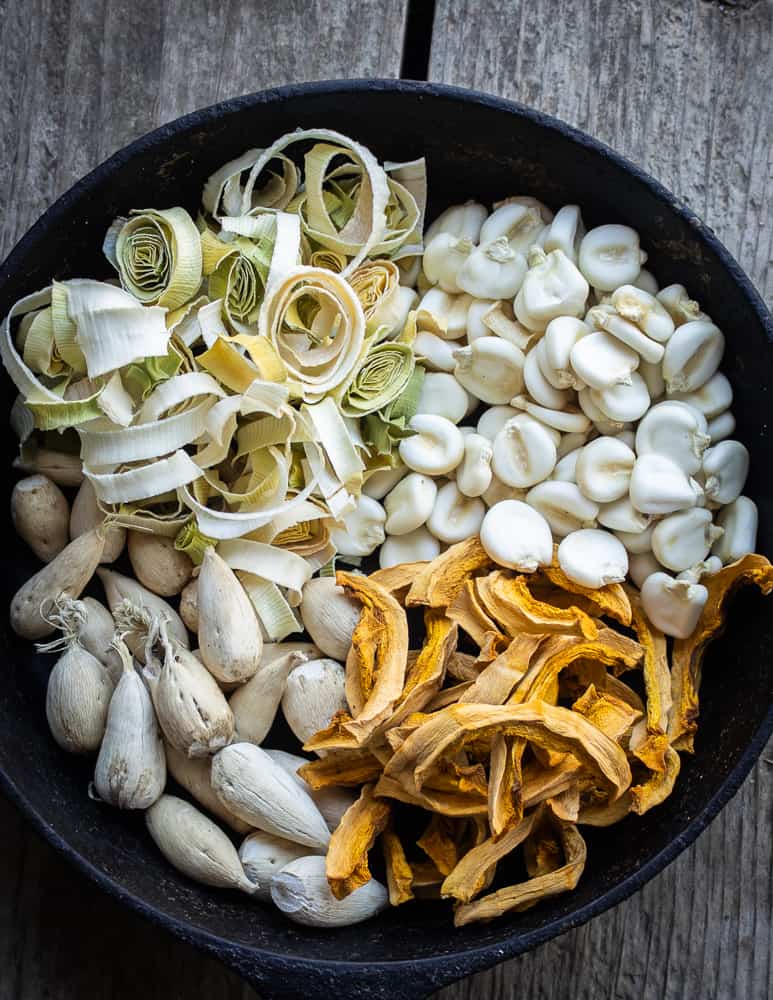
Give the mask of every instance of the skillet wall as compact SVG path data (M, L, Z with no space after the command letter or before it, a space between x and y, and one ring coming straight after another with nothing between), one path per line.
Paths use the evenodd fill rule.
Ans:
M252 146L262 146L296 126L337 128L370 146L380 158L407 159L424 154L428 160L432 215L449 203L473 197L489 202L515 192L536 195L556 209L567 201L580 203L586 223L627 222L639 231L661 285L680 280L723 329L729 344L723 368L735 387L738 434L752 452L752 472L747 490L761 507L760 551L771 554L773 529L770 449L765 435L768 407L767 386L773 383L773 355L757 313L713 250L702 242L701 223L685 220L644 182L591 144L578 144L565 132L507 112L493 102L464 101L452 95L373 85L366 94L335 85L277 100L273 95L231 102L217 113L203 111L140 142L140 152L121 154L62 200L22 242L0 271L0 312L3 316L18 297L48 284L51 277L110 276L99 247L111 219L133 207L184 205L195 214L203 180L220 164ZM0 766L34 810L67 843L136 898L209 933L278 954L351 961L427 958L483 946L557 922L594 900L666 848L705 807L766 716L772 680L773 616L756 594L745 594L735 603L732 628L713 648L706 664L697 754L685 762L676 793L662 807L606 831L589 831L589 863L577 891L503 922L451 931L449 908L434 904L410 905L362 926L327 935L290 926L271 909L239 897L196 887L170 870L145 834L141 817L123 814L92 802L86 795L91 766L61 753L48 735L43 706L50 658L35 657L10 631L5 610L0 623L4 678L0 687ZM14 590L39 567L5 521L7 532L3 555L2 604L6 609ZM3 456L9 464L17 449L12 433L3 423ZM14 395L7 377L3 383L2 407L7 414ZM5 507L15 476L5 476Z

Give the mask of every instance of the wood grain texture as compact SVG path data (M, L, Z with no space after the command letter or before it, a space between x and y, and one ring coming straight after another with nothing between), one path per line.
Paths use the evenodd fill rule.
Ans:
M769 304L773 303L773 185L773 105L768 97L773 63L773 4L763 0L723 3L690 0L519 0L508 4L476 0L439 0L436 10L429 79L489 91L548 112L593 134L640 164L688 203L715 231L748 272ZM527 997L531 1000L679 1000L689 997L724 1000L740 997L762 1000L773 995L773 848L770 833L773 810L773 743L739 793L691 849L627 903L534 952L440 992L442 1000Z
M773 4L768 0L718 3L705 0L515 0L509 4L487 0L438 0L429 72L431 80L477 88L522 102L584 129L641 165L686 202L716 232L747 271L769 303L773 298L773 187L770 183L773 167L773 105L769 95L773 60Z
M243 0L132 0L0 0L0 151L5 180L0 189L0 260L45 208L72 183L126 143L161 124L193 110L230 97L286 83L340 77L399 75L407 0L261 0L260 4Z
M771 104L769 97L773 12L769 0L712 3L696 0L439 0L435 20L430 77L499 93L549 111L591 132L639 162L690 203L723 239L771 302ZM228 96L296 80L341 76L394 76L400 71L405 0L264 0L259 5L246 0L153 0L0 0L0 159L6 170L0 193L0 257L58 194L121 145L165 120ZM773 995L771 916L773 909L773 744L738 795L694 846L632 900L536 951L440 992L439 1000L521 1000L734 1000L761 1000ZM89 884L31 832L12 807L0 799L0 1000L190 1000L254 1000L258 995L227 969L135 916Z

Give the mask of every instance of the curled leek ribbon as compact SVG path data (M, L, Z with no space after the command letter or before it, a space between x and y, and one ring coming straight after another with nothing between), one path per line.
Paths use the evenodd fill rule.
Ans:
M381 410L398 397L405 388L414 371L415 361L412 349L407 343L384 342L373 346L366 356L348 387L341 401L341 411L347 416L361 416Z
M366 415L363 421L363 438L371 453L371 457L380 456L389 458L391 464L396 464L396 449L402 439L409 437L414 433L409 426L409 422L416 412L425 372L423 366L415 365L412 373L400 394L378 411Z
M260 333L266 336L285 365L290 379L298 384L306 402L316 402L346 382L356 367L364 346L365 324L361 305L348 282L341 276L321 268L299 267L291 270L273 287L260 314Z
M288 206L288 210L299 212L305 235L317 244L351 255L362 245L362 237L367 228L366 208L374 179L353 148L320 142L305 155L305 189ZM423 176L423 161L415 161L405 178L419 195L418 201L410 188L382 172L378 183L386 182L385 226L379 242L369 250L369 254L386 256L399 255L400 250L410 241L420 243L420 231L423 214L423 201L419 190ZM346 156L349 162L330 168L342 156Z
M308 262L312 267L323 268L339 274L346 267L347 261L346 256L331 250L319 250L309 251Z
M210 546L217 546L217 541L202 533L198 527L194 516L181 527L174 540L174 548L185 553L191 558L195 565L201 565L206 549Z
M394 295L399 283L399 271L396 265L388 260L371 260L360 266L348 279L361 303L366 321L366 333L372 333L372 319L379 309L383 305Z
M257 244L245 238L237 238L230 244L231 252L221 260L209 279L209 294L211 299L222 299L224 313L231 327L239 332L246 332L255 328L263 299L271 261L271 245L262 242Z
M106 234L103 249L105 254L119 273L123 287L142 303L176 309L190 299L198 290L202 276L202 256L199 232L189 214L181 207L165 210L135 210L129 219L117 218Z

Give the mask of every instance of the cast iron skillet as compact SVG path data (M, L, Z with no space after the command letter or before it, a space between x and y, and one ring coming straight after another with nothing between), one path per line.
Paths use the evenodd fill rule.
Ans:
M454 980L532 948L620 902L670 863L700 832L739 787L773 729L771 652L773 616L756 592L738 597L726 635L713 646L705 667L696 755L685 757L676 791L661 807L607 830L588 830L588 865L577 890L529 911L488 924L453 930L446 904L413 902L363 925L330 933L293 926L272 909L234 894L201 888L171 870L145 833L141 817L106 808L85 796L91 765L63 754L48 735L44 714L45 682L50 664L11 634L4 609L0 623L4 675L0 687L0 777L3 789L54 846L107 891L182 938L214 954L244 975L264 996L419 997ZM602 144L552 118L497 98L437 85L368 80L293 86L236 99L181 118L124 148L65 194L19 243L0 271L0 315L23 295L48 284L51 277L110 276L99 247L111 219L133 207L183 205L195 212L204 178L224 161L297 127L325 126L343 131L370 146L380 158L407 159L423 154L428 158L432 214L451 202L474 196L487 203L512 193L530 193L554 206L578 202L589 225L620 220L638 229L660 285L682 281L726 333L728 346L723 368L734 385L738 434L753 456L747 491L760 506L760 552L773 552L773 487L767 386L773 384L773 322L746 276L711 231L659 184ZM6 609L13 592L38 566L7 525L0 603ZM7 470L17 447L5 422L2 439ZM6 378L2 400L7 413L14 395Z

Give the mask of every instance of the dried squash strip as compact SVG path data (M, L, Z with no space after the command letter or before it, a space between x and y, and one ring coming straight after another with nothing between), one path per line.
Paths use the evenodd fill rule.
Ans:
M454 821L449 817L433 815L421 836L417 841L417 845L431 860L441 875L445 876L449 874L459 861L459 849L455 832Z
M626 702L606 692L598 693L594 686L590 685L586 691L572 706L572 710L581 714L609 737L619 743L623 742L623 737L641 717L641 713L633 708Z
M644 613L639 594L631 587L626 587L626 593L630 601L632 617L632 626L644 651L642 667L646 694L647 729L650 734L666 733L668 726L668 722L671 705L671 673L669 667L666 640L664 635L648 621Z
M434 607L446 607L451 604L468 579L481 571L492 568L494 564L483 548L478 537L474 536L450 547L443 553L429 563L420 571L407 595L406 602L408 606L427 605Z
M439 691L443 683L449 658L455 649L457 640L457 627L443 613L433 609L427 609L424 616L426 640L415 662L407 675L404 687L393 713L383 728L398 726L411 714L422 710Z
M576 823L579 817L581 803L580 794L580 781L574 781L568 787L558 794L547 799L545 803L555 818L567 822Z
M540 634L553 633L579 634L588 639L595 639L598 634L598 625L585 612L574 606L563 609L540 600L532 594L527 578L522 575L511 577L501 571L497 571L475 580L475 590L484 609L502 628L508 635L515 636L523 632Z
M530 835L535 817L534 812L523 819L498 840L490 838L466 853L446 878L441 888L441 896L451 897L463 903L467 903L474 899L485 887L498 862L518 847Z
M464 792L458 791L440 791L427 787L420 792L406 787L402 782L382 774L377 783L374 792L377 796L395 799L442 815L463 817L486 816L488 809L487 797L473 791Z
M521 737L508 737L498 734L492 740L491 747L488 792L488 810L490 830L496 840L521 821L523 814L522 761L527 742Z
M637 725L631 735L629 749L637 759L641 761L649 770L661 774L667 769L667 758L669 754L670 746L668 735L664 733L650 734L640 741L639 735L642 727Z
M457 927L479 920L489 920L511 911L523 911L543 900L575 888L584 869L587 853L585 842L575 824L561 823L559 835L565 861L561 867L522 883L501 889L478 900L461 905L456 909L454 922Z
M632 805L630 790L613 802L603 801L581 806L577 822L581 825L587 825L597 827L606 827L618 823L630 813Z
M420 562L402 563L392 567L378 570L370 574L370 579L374 581L401 600L404 600L408 590L413 584L419 572L429 564L425 560Z
M496 733L523 737L539 746L572 754L606 785L613 799L627 789L631 780L630 768L621 748L581 716L566 709L537 702L523 705L485 706L470 704L455 705L434 714L407 738L385 767L385 775L410 783L419 792L443 759L449 759L471 741L491 739Z
M607 673L605 684L605 690L609 693L619 698L644 715L646 709L644 703L638 694L628 685L622 681L612 673Z
M523 703L535 700L548 700L548 693L562 671L574 661L580 659L592 659L611 667L621 666L625 669L630 669L638 664L642 657L642 648L638 643L610 629L602 628L597 639L581 641L574 637L556 635L550 638L541 646L527 672L509 699L510 703Z
M428 714L438 711L450 705L461 701L464 694L473 685L474 681L464 681L460 683L440 690L425 707Z
M413 887L416 898L440 898L440 887L443 881L443 876L432 861L418 861L411 864L413 875Z
M334 751L327 754L322 758L306 763L299 768L298 775L305 780L312 789L317 790L329 787L350 787L377 780L383 767L378 759L367 750L354 750L352 751Z
M667 747L665 753L665 765L661 773L654 771L644 783L630 787L631 810L640 815L660 804L671 794L680 770L681 763L679 755L673 748Z
M480 603L473 580L467 580L462 586L448 607L446 612L449 618L468 634L475 644L482 649L487 640L503 645L507 643L507 638L499 629L496 623L488 615Z
M336 581L349 595L362 604L360 619L354 631L346 665L346 697L353 713L350 718L346 713L338 714L327 728L314 735L305 746L310 750L345 748L363 745L391 713L403 690L408 650L408 627L405 611L388 591L368 577L338 571Z
M558 796L573 785L583 770L582 765L572 756L566 755L560 763L547 769L533 763L526 766L523 773L523 796L524 808L530 808L552 797Z
M692 752L699 711L698 693L700 686L702 663L708 643L717 635L724 625L725 603L736 589L743 584L755 584L765 595L773 591L773 566L764 556L751 554L725 567L713 576L703 579L709 595L696 628L690 638L675 640L672 656L672 686L673 706L669 728L669 737L674 748Z
M451 676L462 682L474 682L481 672L481 666L471 654L465 653L455 650L449 658L447 666L447 673Z
M551 583L567 592L583 596L592 602L598 610L598 614L610 617L625 626L630 626L632 618L629 600L624 588L621 584L610 584L595 589L586 587L573 581L560 569L554 555L554 561L552 565L542 568L541 572Z
M373 796L373 784L364 785L359 797L345 812L331 837L326 858L326 875L332 893L338 899L344 898L371 879L368 861L368 854L378 836L384 829L389 819L391 809L390 804Z
M390 823L386 825L381 837L381 844L384 856L390 905L398 906L414 898L413 888L414 873L406 857L402 843Z
M506 650L481 671L474 683L460 698L460 702L500 705L505 703L516 684L521 680L528 670L531 660L545 636L524 634L512 640Z

